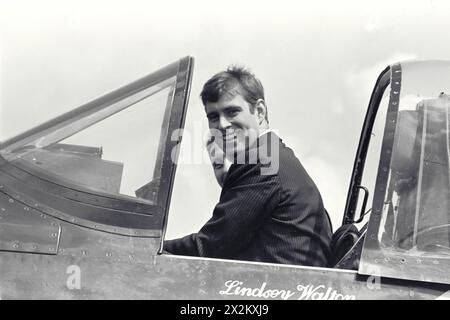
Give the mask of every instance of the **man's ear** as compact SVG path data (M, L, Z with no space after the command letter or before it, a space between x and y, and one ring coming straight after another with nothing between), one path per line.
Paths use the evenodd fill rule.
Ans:
M266 118L267 112L267 108L264 100L262 99L258 99L255 105L255 112L258 118L258 119L259 124L263 124L262 123Z

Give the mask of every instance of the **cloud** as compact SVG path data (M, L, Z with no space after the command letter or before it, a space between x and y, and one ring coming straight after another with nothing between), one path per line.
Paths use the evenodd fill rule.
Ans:
M406 61L419 58L416 54L399 52L388 57L371 63L368 67L361 68L358 66L351 67L348 74L345 79L346 92L351 92L352 97L358 100L359 102L354 104L349 104L352 106L360 106L360 102L368 102L369 98L376 80L381 72L388 66L401 61Z
M346 202L348 184L347 177L345 177L337 171L334 164L321 157L315 156L304 158L304 164L309 174L317 186L321 194L325 207L329 213L333 225L333 229L336 230L341 224Z
M375 15L373 15L369 17L364 26L364 29L368 32L370 33L375 32L381 29L381 25L379 16Z

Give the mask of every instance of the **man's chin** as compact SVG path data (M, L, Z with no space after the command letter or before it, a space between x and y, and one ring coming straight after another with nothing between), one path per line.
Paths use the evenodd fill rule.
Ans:
M245 153L252 149L253 149L256 144L256 141L251 140L247 139L243 139L235 138L236 139L228 140L223 140L223 149L225 153L226 158L232 161L232 162L236 162L236 159L245 159ZM238 163L242 162L243 161L238 161Z

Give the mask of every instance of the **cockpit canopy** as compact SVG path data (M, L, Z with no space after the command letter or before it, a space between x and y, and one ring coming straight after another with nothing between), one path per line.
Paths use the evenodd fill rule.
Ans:
M372 212L366 237L359 272L370 275L375 271L381 276L446 283L450 283L450 276L447 271L450 266L450 169L449 165L450 147L449 121L450 103L450 62L415 62L393 65L390 70L390 91L385 103L381 103L377 114L384 114L384 131L373 199Z
M87 103L71 111L1 143L0 148L0 184L4 184L15 190L9 190L9 194L16 194L33 207L37 202L50 214L71 222L110 232L131 235L161 236L169 201L175 169L179 136L174 134L183 126L190 88L193 58L185 57L142 78Z

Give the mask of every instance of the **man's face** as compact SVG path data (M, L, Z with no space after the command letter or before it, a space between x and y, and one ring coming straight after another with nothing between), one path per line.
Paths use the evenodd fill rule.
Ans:
M229 146L234 146L234 153L244 151L255 142L259 135L260 129L257 112L251 113L250 109L250 105L241 94L236 94L232 96L228 95L223 96L216 102L210 102L206 103L205 108L210 129L219 130L221 133L223 146L226 146L227 151ZM246 143L246 139L248 139L247 146Z

